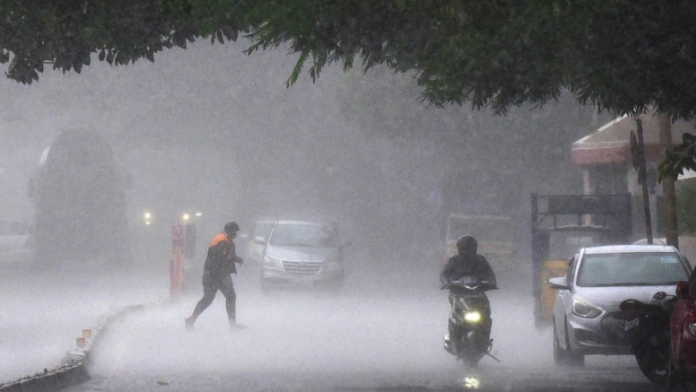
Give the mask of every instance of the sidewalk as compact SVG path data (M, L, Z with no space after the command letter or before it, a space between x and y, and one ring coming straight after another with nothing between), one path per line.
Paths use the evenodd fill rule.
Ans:
M97 330L106 317L128 306L140 304L152 304L169 300L169 284L168 271L164 266L146 269L134 267L128 270L89 266L85 268L65 268L55 271L0 271L0 375L0 384L5 384L39 373L49 372L60 366L69 352L77 350L77 338L83 337L83 330Z

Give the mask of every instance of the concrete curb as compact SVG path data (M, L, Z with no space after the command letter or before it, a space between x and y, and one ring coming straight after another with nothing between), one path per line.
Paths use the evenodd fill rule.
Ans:
M97 324L91 331L91 337L85 339L84 345L68 352L59 366L51 370L44 369L43 373L37 373L31 376L27 376L18 380L4 383L0 383L0 392L47 392L57 391L89 380L90 378L85 366L89 359L90 350L98 343L110 324L121 320L130 314L146 309L144 305L132 305L117 309L103 316L98 320Z

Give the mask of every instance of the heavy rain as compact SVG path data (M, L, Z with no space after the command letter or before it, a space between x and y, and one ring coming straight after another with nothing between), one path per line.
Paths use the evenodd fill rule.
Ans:
M201 41L159 53L156 61L113 67L98 61L76 73L45 70L40 82L30 86L4 80L0 109L0 230L7 224L0 262L0 391L12 391L54 372L69 374L61 380L30 384L34 390L103 391L427 391L473 389L504 391L654 390L658 387L642 374L633 355L586 355L583 366L560 366L554 356L553 320L541 320L535 304L541 288L534 265L532 195L580 195L588 192L588 168L570 158L573 145L615 118L612 114L578 102L566 91L556 101L510 108L504 115L457 105L440 107L421 100L414 73L396 73L382 65L363 72L330 65L315 82L303 73L294 86L285 84L298 58L284 47L247 56L248 40L222 45ZM493 345L477 366L468 366L442 347L451 311L447 291L441 288L440 274L460 234L473 234L497 278L497 289L489 291ZM342 281L316 282L308 278L282 285L265 282L265 254L253 254L262 242L269 248L269 231L258 231L264 222L330 223L336 232ZM243 258L232 278L236 294L236 320L247 329L230 329L222 292L188 330L184 322L204 294L201 280L209 244L229 220L241 226L234 241L237 255ZM628 191L607 181L593 185L597 194ZM186 234L186 251L179 254L172 234L179 227ZM76 165L62 172L49 166L62 160ZM565 242L572 248L562 259L572 257L584 243ZM606 169L597 176L605 179L623 169ZM70 146L90 138L81 151ZM451 221L461 217L460 229Z

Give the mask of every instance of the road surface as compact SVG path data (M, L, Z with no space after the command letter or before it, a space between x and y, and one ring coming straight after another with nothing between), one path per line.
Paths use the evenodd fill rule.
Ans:
M381 270L373 276L362 275L349 280L344 291L338 294L303 289L281 290L265 296L260 290L256 273L250 268L236 276L239 321L250 328L244 331L233 331L228 328L221 294L199 319L193 331L185 331L183 320L192 310L201 293L199 287L176 302L147 309L110 328L99 347L95 348L90 369L92 380L70 391L295 391L445 391L466 389L467 376L475 376L482 391L660 391L641 375L631 357L588 357L585 369L559 369L552 364L551 331L536 331L533 326L531 298L523 290L503 289L490 293L494 322L494 351L503 363L485 357L477 374L469 372L442 348L442 339L447 327L447 293L438 290L435 271L425 267L420 275L401 272L383 280Z
M71 387L69 391L393 391L440 391L463 390L466 376L476 376L483 391L653 391L661 390L644 379L631 357L588 357L585 369L560 369L553 366L550 331L534 330L529 288L514 277L502 280L502 289L490 293L493 315L494 350L502 363L484 357L478 374L470 374L442 348L442 338L447 329L448 295L437 284L438 265L421 264L408 268L392 262L373 269L352 270L344 289L340 294L304 289L280 290L265 296L261 291L255 266L243 266L234 280L238 292L238 321L249 326L248 331L230 331L226 321L224 298L220 294L190 332L184 328L184 321L202 294L200 286L191 287L188 294L171 302L165 267L126 271L97 268L38 273L17 273L0 275L0 294L4 300L0 324L0 359L4 382L57 365L83 329L104 313L119 306L145 304L145 309L109 326L92 349L89 365L91 381Z

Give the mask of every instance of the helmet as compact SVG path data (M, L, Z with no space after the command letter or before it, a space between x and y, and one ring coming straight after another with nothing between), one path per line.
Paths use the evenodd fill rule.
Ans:
M458 250L460 254L476 254L477 250L477 240L473 236L469 235L463 235L457 240L456 245Z
M227 234L228 233L236 232L241 230L239 226L236 222L232 221L229 222L224 225L224 230Z

